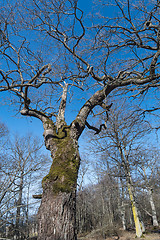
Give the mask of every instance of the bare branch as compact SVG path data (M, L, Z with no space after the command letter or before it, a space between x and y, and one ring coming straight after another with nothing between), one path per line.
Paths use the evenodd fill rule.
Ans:
M91 126L86 120L86 126L90 129L94 130L95 132L95 134L99 134L101 131L103 126L104 129L106 129L106 125L105 124L101 124L99 128L99 129L93 126Z

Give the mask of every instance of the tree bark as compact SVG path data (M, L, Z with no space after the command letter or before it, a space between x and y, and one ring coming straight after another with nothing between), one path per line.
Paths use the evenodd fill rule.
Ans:
M152 214L153 226L156 226L154 227L159 226L157 218L156 210L153 198L152 193L152 189L150 188L148 188L149 201L151 206Z
M54 194L49 188L44 191L42 200L41 205L39 211L39 230L38 239L41 240L75 240L77 239L76 234L76 216L75 218L76 210L76 192L74 191L69 193L63 192L61 192L57 194Z
M143 233L142 229L142 225L141 225L138 213L138 211L135 200L134 195L133 193L131 184L129 182L127 183L129 195L131 203L133 216L134 217L134 221L136 230L136 236L138 237L142 237Z
M44 133L46 148L50 150L53 161L49 174L45 176L42 182L43 186L43 191L41 204L38 215L39 221L39 225L38 240L77 240L76 225L76 188L77 182L78 172L80 161L80 157L79 157L77 140L73 138L71 127L65 125L57 131L54 125L49 121L44 124L45 133Z

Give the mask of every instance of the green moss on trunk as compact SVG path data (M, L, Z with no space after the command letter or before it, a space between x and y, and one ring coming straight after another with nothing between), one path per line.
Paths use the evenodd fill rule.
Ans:
M73 140L70 135L70 127L64 125L53 138L52 140L54 146L56 143L57 150L55 153L53 160L52 166L51 166L49 174L43 178L43 187L45 187L47 183L51 186L54 193L65 192L71 192L76 186L78 172L80 159L78 154L78 150L73 141Z

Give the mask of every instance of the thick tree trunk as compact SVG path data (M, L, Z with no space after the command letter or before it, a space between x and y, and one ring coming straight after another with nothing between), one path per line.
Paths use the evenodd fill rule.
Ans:
M38 239L41 240L75 240L77 239L76 234L76 202L75 191L71 193L60 192L56 196L51 190L47 189L44 192L41 205L39 211L39 235Z
M91 98L83 105L74 121L68 126L66 125L64 116L66 104L67 92L67 88L68 84L64 82L64 86L61 84L63 91L59 108L58 114L56 118L56 124L46 115L42 112L35 110L29 109L29 105L28 101L24 102L24 107L21 111L21 115L36 117L42 121L44 129L44 136L46 148L51 151L51 155L54 160L49 173L43 180L43 189L42 200L39 212L39 227L38 240L76 240L76 204L75 195L77 183L78 171L80 163L80 159L78 151L78 139L82 133L85 127L87 118L89 114L95 106L100 105L107 112L112 105L108 106L102 102L106 97L116 86L107 86L93 94ZM25 98L27 99L27 92L28 88L26 86L25 93ZM96 128L96 132L101 131Z
M53 163L50 170L49 174L43 179L43 189L42 200L38 215L39 221L39 225L38 240L77 240L76 227L76 191L78 172L80 161L78 150L78 146L77 142L73 137L71 133L70 127L65 125L57 131L53 128L48 131L48 128L44 134L46 142L46 147L51 151L51 155L53 159ZM50 128L50 124L47 126Z

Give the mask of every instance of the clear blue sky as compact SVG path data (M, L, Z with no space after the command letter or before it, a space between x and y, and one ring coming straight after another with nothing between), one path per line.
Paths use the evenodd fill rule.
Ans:
M20 116L20 114L16 115L16 112L14 112L12 106L2 105L0 103L0 121L6 124L9 129L10 132L13 133L25 134L29 132L30 132L36 135L39 134L37 135L43 134L43 130L42 123L37 119L35 119L27 117ZM1 94L0 96L1 98Z

